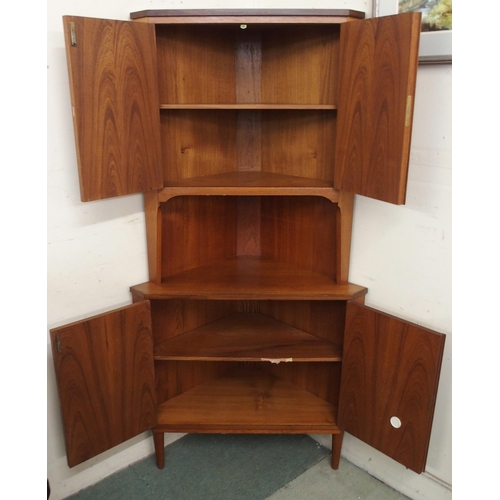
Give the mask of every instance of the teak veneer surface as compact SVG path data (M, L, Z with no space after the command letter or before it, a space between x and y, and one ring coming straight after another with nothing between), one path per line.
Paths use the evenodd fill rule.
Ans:
M247 433L300 433L323 432L327 433L340 432L335 421L336 407L329 403L301 389L270 374L255 369L243 369L206 382L158 406L158 425L154 431L175 432L224 432Z
M154 355L156 360L194 360L217 361L270 361L276 363L283 361L289 362L336 361L341 361L342 351L341 347L261 314L251 313L239 313L211 323L190 332L174 337L155 346Z
M444 335L352 302L347 304L342 379L339 407L339 424L346 431L416 472L421 473L425 467L445 339ZM393 427L390 422L392 416L398 417L402 424L400 428Z
M156 421L155 375L153 367L153 337L151 328L150 305L148 300L110 312L51 330L52 347L64 426L68 465L73 467L153 427Z
M250 196L322 196L337 204L339 200L339 191L332 187L332 182L316 179L258 171L236 171L225 173L195 177L185 179L168 181L164 189L158 193L159 202L164 202L175 196L190 195L190 196L203 195Z
M64 27L73 112L81 195L82 201L89 201L158 189L162 187L161 159L158 108L158 91L157 66L152 55L155 45L155 33L151 26L128 22L70 16L64 16ZM77 41L72 44L73 35Z
M349 300L367 294L367 288L349 283L338 283L323 275L278 262L256 258L240 257L215 264L196 268L169 276L160 284L148 282L130 288L133 293L147 299L185 298L210 299L243 299L324 300Z
M340 52L340 71L338 129L336 144L335 187L383 201L398 204L405 202L416 78L421 21L421 13L409 13L372 19L361 22L348 23L342 26Z

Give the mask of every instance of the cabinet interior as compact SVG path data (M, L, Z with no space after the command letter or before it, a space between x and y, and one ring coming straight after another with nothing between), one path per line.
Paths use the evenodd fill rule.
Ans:
M336 251L335 235L337 204L321 197L253 196L178 196L161 205L162 234L161 243L162 265L162 280L177 273L216 264L231 259L251 258L288 265L325 276L332 280L336 279L335 259Z
M243 29L238 25L209 26L205 25L158 25L156 29L163 174L165 187L180 181L215 175L214 184L220 185L222 175L246 172L263 182L288 183L287 179L271 179L277 176L301 177L306 184L310 179L321 181L327 186L333 186L333 177L339 37L339 26L286 25L280 26L250 25ZM259 173L268 174L265 179Z
M227 105L246 104L319 105L335 107L337 90L335 72L337 68L340 30L338 25L229 25L156 25L160 106L181 105Z

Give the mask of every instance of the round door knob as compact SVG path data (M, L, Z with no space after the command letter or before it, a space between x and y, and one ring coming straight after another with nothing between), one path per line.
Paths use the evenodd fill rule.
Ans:
M390 418L390 422L393 427L396 428L396 429L401 427L402 423L400 419L398 417L394 416Z

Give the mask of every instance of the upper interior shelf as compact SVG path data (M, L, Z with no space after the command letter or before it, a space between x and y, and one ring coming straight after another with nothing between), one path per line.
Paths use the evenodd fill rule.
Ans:
M278 174L272 172L252 171L237 171L194 177L167 182L164 188L158 195L160 202L164 202L175 196L184 195L220 195L263 196L267 195L280 196L308 195L324 197L335 203L339 201L339 191L334 189L331 182L318 179L313 179L297 176Z

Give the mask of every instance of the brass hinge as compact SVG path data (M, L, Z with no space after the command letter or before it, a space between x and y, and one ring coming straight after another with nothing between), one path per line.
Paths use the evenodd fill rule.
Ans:
M55 339L56 343L57 352L60 354L62 352L61 345L61 341L60 336L61 335L57 334Z
M410 126L411 120L412 100L412 96L410 95L407 96L406 110L405 125L406 127Z
M75 27L74 22L70 22L70 28L71 44L72 46L76 46L77 45Z

